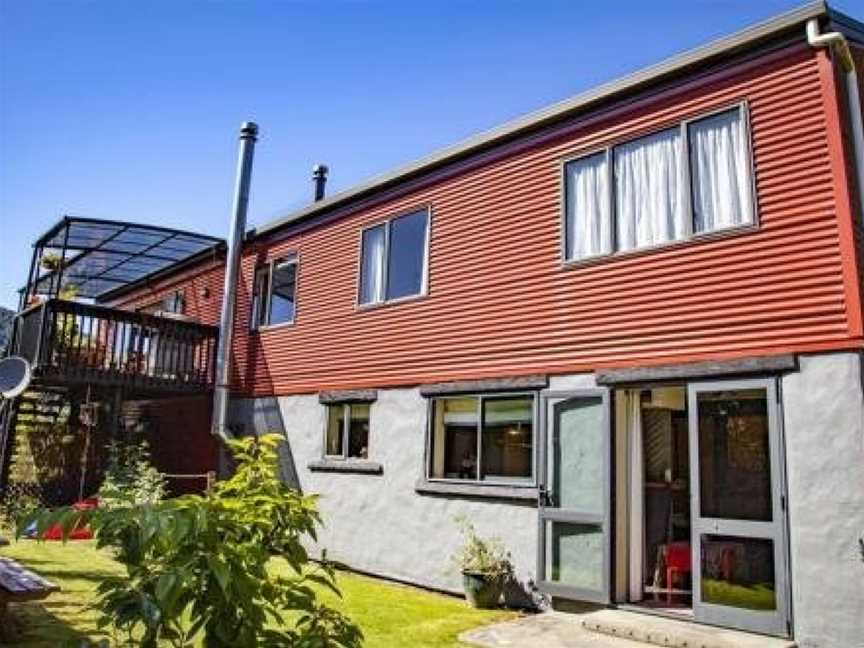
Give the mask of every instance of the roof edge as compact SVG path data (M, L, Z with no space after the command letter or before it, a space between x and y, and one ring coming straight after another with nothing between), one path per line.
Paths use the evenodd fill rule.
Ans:
M816 0L697 47L683 52L579 94L477 134L392 170L372 177L365 181L322 200L279 217L247 232L247 238L255 238L334 208L408 178L444 165L560 119L596 103L637 89L648 84L658 82L687 68L721 56L742 47L765 39L814 18L828 17L839 22L861 25L847 16L830 8L825 0Z

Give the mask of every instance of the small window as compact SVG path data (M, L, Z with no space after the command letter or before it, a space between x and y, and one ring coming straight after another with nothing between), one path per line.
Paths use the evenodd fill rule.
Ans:
M185 309L185 300L182 291L174 291L155 301L138 308L137 312L149 314L154 314L162 312L183 314Z
M327 406L327 423L325 443L325 456L347 459L368 459L368 453L370 403L354 403L352 404L339 404Z
M451 397L432 399L432 406L429 478L509 483L533 481L535 398L530 394L516 395Z
M564 256L569 261L652 247L688 239L693 236L751 224L755 222L749 142L744 103L732 109L680 123L671 128L612 146L564 164Z
M296 312L296 295L297 263L295 258L277 260L260 267L256 270L254 279L252 316L253 328L294 322Z
M424 294L426 289L427 249L429 214L426 209L402 216L364 230L362 234L359 299L359 304L374 304Z

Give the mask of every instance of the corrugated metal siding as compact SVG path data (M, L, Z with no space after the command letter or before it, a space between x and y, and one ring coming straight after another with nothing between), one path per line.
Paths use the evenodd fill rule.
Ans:
M850 334L825 115L816 55L803 47L747 67L731 79L659 97L653 106L634 109L553 141L520 152L330 223L303 231L265 249L260 246L244 255L235 345L238 388L254 394L311 392L321 389L412 384L468 378L585 371L602 367L722 358L785 352L861 347ZM749 101L761 226L756 230L632 254L578 267L563 268L560 260L561 158L745 99ZM362 310L355 308L360 229L364 226L420 204L432 206L429 296L412 301ZM300 253L297 323L254 334L249 334L249 287L256 262L292 251Z
M182 292L185 306L184 314L196 318L200 323L215 326L219 324L224 276L224 260L207 260L195 267L186 270L167 280L161 281L125 296L111 305L129 310L134 310L162 299L176 292Z

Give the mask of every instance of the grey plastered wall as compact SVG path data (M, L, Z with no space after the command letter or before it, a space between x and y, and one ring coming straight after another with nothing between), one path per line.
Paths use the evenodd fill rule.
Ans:
M427 402L416 389L379 390L370 415L369 460L383 464L383 475L312 472L308 467L309 462L321 459L326 408L319 403L317 395L279 397L278 404L301 490L320 495L319 505L325 525L321 530L317 549L326 548L328 557L360 570L444 590L461 591L460 576L450 563L450 557L461 543L453 517L466 514L481 534L500 536L510 551L520 580L534 579L537 533L537 514L534 504L504 500L418 494L414 487L423 472ZM246 420L246 432L258 431L266 417L253 415L262 405L252 405L250 401L240 401L234 410L235 421Z
M782 380L788 490L794 629L796 642L802 648L851 648L864 646L864 567L858 542L864 531L864 406L862 402L861 359L858 354L840 353L800 357L800 372L788 374Z

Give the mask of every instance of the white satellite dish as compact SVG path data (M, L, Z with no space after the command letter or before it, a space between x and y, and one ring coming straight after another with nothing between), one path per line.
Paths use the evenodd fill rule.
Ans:
M23 358L15 356L11 356L0 360L0 395L4 399L11 399L16 397L26 390L31 380L31 367L29 362Z

